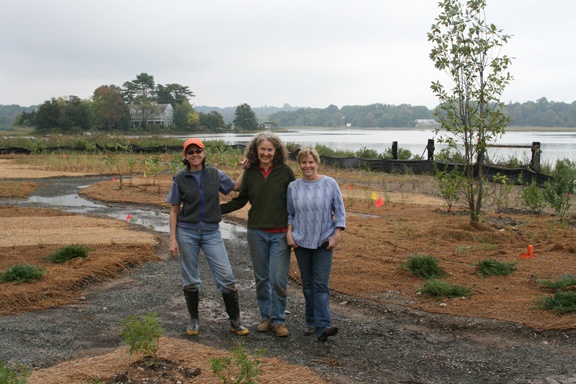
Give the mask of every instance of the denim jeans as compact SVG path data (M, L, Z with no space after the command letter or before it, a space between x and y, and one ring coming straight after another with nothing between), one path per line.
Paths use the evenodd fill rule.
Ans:
M177 241L180 251L180 256L179 258L184 287L191 286L196 289L200 289L202 284L199 273L199 251L202 249L212 273L213 279L218 289L222 293L228 293L236 290L236 282L224 244L221 235L220 230L210 231L194 230L177 228L176 235Z
M272 233L257 229L248 228L247 233L247 237L254 274L256 286L256 297L262 320L269 319L272 325L280 324L285 322L285 314L287 295L287 277L290 266L290 249L287 243L286 233Z
M300 247L295 249L295 254L297 259L302 281L302 288L305 300L305 318L307 327L316 327L316 336L320 336L326 328L331 327L331 315L329 307L329 290L328 286L333 254L333 250L326 250L327 243L316 249L309 249Z

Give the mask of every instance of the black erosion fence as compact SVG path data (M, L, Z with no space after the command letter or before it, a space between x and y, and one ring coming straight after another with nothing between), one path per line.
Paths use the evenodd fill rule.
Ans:
M463 168L463 164L447 163L434 160L435 145L433 139L429 139L423 154L427 152L427 160L398 160L398 141L393 141L391 149L393 159L366 159L358 157L337 157L322 155L321 160L323 164L339 168L354 169L360 169L400 174L418 174L435 175L437 171L450 171L455 168ZM539 142L533 142L531 146L513 145L489 145L494 148L530 148L532 154L530 163L522 167L507 167L490 164L483 164L483 175L492 181L505 175L508 183L517 184L528 184L534 181L540 186L544 186L546 181L550 181L553 177L540 173L540 161L541 151ZM181 146L168 146L142 147L135 145L131 145L119 147L108 147L96 144L96 150L103 152L163 153L175 153L183 151ZM87 149L62 146L33 150L15 147L0 148L0 154L23 154L84 151ZM226 147L243 150L246 145L234 144ZM289 154L292 161L296 159L299 149Z

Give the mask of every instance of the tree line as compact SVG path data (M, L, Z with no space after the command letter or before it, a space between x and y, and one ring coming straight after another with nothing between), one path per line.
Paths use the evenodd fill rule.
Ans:
M42 134L49 133L81 133L89 131L110 132L174 133L183 132L224 132L234 130L245 130L252 131L258 129L258 122L255 113L248 104L239 105L236 109L236 115L232 123L226 123L222 115L216 111L197 112L188 100L195 95L188 87L175 83L165 84L156 84L153 76L142 72L133 80L124 82L122 87L114 85L102 85L95 90L91 98L86 100L75 96L53 98L44 102L35 109L25 109L13 116L11 126L22 126L33 127L36 133ZM169 105L172 111L170 124L152 124L152 118ZM0 108L0 111L5 110L8 114L8 109ZM9 110L14 111L13 105Z
M255 131L265 123L274 127L342 127L361 128L414 127L419 119L433 120L435 111L424 106L374 104L362 106L348 105L338 108L335 104L324 108L298 108L285 104L282 108L265 106L253 108L247 104L229 108L207 107L195 107L189 102L194 95L187 86L174 83L168 84L156 84L153 76L143 73L133 80L125 82L122 87L114 85L102 85L95 90L91 98L86 100L75 96L53 98L36 107L21 107L17 105L0 105L0 129L8 130L15 126L34 127L37 133L78 133L87 131L161 133ZM502 105L502 112L509 117L511 126L566 127L576 127L576 101L571 103L549 101L544 97L534 101ZM172 124L168 126L148 125L145 118L155 113L158 105L170 104L174 111ZM135 115L130 113L131 107L142 123L137 125L133 123Z

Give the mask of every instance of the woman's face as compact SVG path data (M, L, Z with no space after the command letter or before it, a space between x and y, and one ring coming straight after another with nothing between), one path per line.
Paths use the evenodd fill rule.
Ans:
M193 144L186 148L185 156L189 163L191 169L202 169L202 163L206 155L205 151L201 148Z
M302 158L299 164L301 170L304 178L307 179L311 179L315 177L317 175L318 165L316 161L312 155L309 155L303 158Z
M264 140L257 146L258 158L261 166L267 169L268 167L272 166L275 153L275 147L269 140Z

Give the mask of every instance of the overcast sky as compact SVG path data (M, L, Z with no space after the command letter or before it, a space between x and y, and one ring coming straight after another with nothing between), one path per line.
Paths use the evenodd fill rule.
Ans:
M330 105L407 104L434 107L438 103L430 88L430 82L444 79L444 74L436 70L428 56L432 46L426 36L440 11L437 0L205 0L0 0L0 104L38 105L51 98L72 95L87 99L98 86L114 84L120 86L143 72L153 76L157 84L177 83L189 87L195 96L191 101L194 105L226 107L247 103L253 107L290 105L294 107L324 108ZM515 59L510 70L515 79L504 93L503 102L526 102L545 97L550 101L571 103L576 100L576 31L573 27L576 5L575 0L488 0L487 19L513 37L501 52Z

